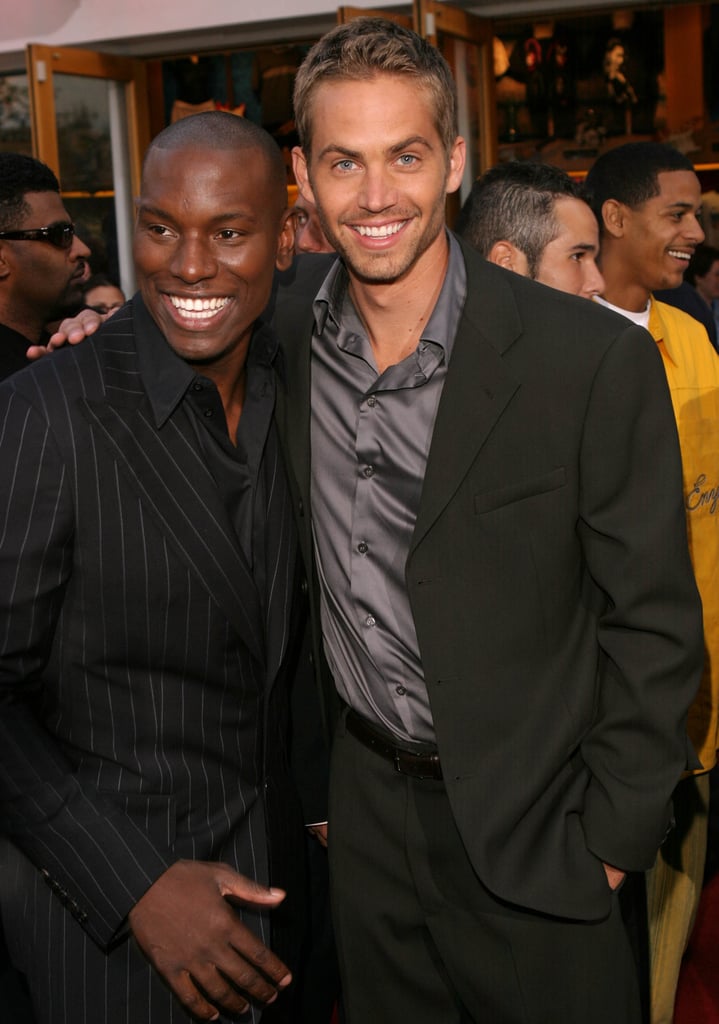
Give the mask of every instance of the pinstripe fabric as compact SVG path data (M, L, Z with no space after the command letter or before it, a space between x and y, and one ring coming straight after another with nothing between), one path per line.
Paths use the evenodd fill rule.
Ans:
M0 791L3 830L12 841L3 844L2 911L13 956L29 977L40 1022L170 1022L186 1020L130 941L118 941L128 909L177 857L226 861L250 877L268 880L268 856L263 795L269 765L279 765L284 701L278 680L289 641L295 539L278 447L272 435L263 464L267 496L266 558L272 593L264 610L212 479L192 443L193 431L181 406L160 429L156 425L138 372L131 306L110 320L93 342L59 353L3 383L0 393ZM267 919L244 911L245 920L269 944Z

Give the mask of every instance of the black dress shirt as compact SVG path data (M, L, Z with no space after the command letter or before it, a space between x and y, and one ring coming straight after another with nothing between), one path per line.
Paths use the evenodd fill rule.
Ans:
M30 361L25 357L26 350L33 343L17 331L0 323L0 379L4 379L14 373L28 365Z

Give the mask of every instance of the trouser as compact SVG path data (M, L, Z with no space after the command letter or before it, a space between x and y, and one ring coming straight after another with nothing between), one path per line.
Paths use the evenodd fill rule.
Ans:
M707 841L709 791L709 778L707 774L685 778L677 785L673 797L676 825L661 847L654 866L647 874L647 906L649 929L651 1024L672 1024L676 991L681 963L693 926L702 887Z
M348 1024L551 1024L637 1024L640 1018L636 973L616 898L609 918L599 922L573 922L523 910L492 897L475 874L457 831L442 781L412 778L395 771L391 763L363 745L340 724L334 745L331 778L329 847L334 921Z

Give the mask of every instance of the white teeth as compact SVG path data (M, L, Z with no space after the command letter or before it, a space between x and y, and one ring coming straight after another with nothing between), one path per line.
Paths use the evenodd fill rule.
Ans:
M189 318L198 320L211 318L230 301L230 297L194 298L184 298L179 296L169 295L171 304Z
M393 224L378 226L367 226L359 225L354 228L362 237L385 238L395 234L402 228L403 222Z
M680 259L688 262L691 258L691 254L684 252L676 250L669 250L669 253L672 257Z

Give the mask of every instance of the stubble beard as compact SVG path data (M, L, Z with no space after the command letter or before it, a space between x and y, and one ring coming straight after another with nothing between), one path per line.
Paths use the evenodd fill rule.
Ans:
M445 196L443 191L441 197L432 209L426 229L399 252L379 252L375 253L363 251L357 246L345 244L338 231L335 230L318 203L316 205L319 220L325 236L342 259L351 275L364 283L373 284L389 284L402 278L410 271L444 228L444 210ZM419 212L415 209L409 216L397 213L396 220L416 220Z

